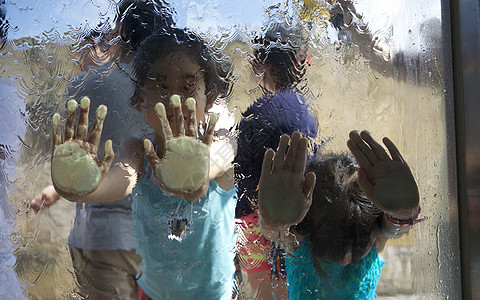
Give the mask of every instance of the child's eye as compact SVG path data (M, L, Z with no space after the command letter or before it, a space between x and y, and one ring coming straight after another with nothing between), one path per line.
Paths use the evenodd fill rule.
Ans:
M166 76L154 73L152 73L148 75L149 82L150 81L156 88L163 89L167 89L168 87L166 84L167 78Z
M191 95L195 92L196 88L198 85L199 80L197 76L192 74L188 74L184 76L185 84L186 82L184 89L187 93Z
M191 85L193 86L185 86L184 89L186 98L187 97L194 97L194 96L196 89L196 85Z
M159 83L157 83L156 86L159 90L160 89L164 90L168 89L168 87L165 83L161 82Z
M191 74L188 74L184 76L184 79L187 85L190 86L194 85L197 81L197 77L195 75Z

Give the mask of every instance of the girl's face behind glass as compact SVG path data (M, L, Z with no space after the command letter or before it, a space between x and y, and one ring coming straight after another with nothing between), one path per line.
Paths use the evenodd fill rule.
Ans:
M205 81L201 66L186 54L181 51L176 51L162 56L151 66L147 80L141 89L142 91L143 100L140 106L145 117L145 121L158 133L161 127L158 119L154 111L154 107L157 102L162 102L165 107L167 116L171 127L173 120L173 111L170 106L169 102L172 95L176 94L181 97L184 116L185 118L187 110L184 103L187 98L191 97L196 100L196 113L197 121L204 121L207 104Z

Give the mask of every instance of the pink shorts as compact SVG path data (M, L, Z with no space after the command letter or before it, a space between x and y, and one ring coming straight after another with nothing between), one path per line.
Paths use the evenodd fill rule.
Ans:
M251 214L242 217L236 222L239 224L238 241L239 249L237 257L242 270L248 273L271 270L271 265L269 261L271 242L265 239L265 238L261 232L258 222L258 212L252 212Z

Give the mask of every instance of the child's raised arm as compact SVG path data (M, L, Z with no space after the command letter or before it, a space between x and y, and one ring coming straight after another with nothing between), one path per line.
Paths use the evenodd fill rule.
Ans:
M298 132L295 132L290 139L287 135L283 135L280 140L277 152L274 152L271 148L267 150L264 157L258 191L259 205L260 225L263 233L267 239L274 240L277 238L280 230L286 230L290 226L298 223L302 221L309 209L311 204L313 189L315 185L315 176L313 172L304 175L306 164L307 139Z
M388 238L396 238L407 232L416 221L419 213L419 194L417 185L413 175L408 165L405 161L397 148L390 139L384 137L383 142L391 155L388 155L384 148L377 142L372 137L367 131L358 132L352 131L349 136L351 138L346 142L348 146L360 167L358 171L358 184L370 201L381 210L384 212L384 219L382 225L382 234Z
M52 181L56 191L65 199L76 202L102 202L113 201L122 199L131 192L131 182L136 175L130 170L131 166L125 167L120 164L114 168L110 168L115 156L112 147L112 143L110 139L105 143L103 159L99 160L97 156L97 150L103 128L103 124L108 108L102 104L96 111L96 119L91 131L88 136L88 117L90 102L89 98L85 97L81 99L79 119L77 129L75 123L77 104L76 100L70 100L67 104L68 114L63 137L61 131L60 116L57 112L53 117L54 134L53 139L53 150L51 166Z

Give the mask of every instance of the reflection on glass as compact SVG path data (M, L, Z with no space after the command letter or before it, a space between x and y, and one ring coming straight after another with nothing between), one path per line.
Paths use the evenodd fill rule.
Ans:
M2 184L8 187L2 201L4 228L2 239L6 269L0 285L12 287L7 292L17 296L21 288L25 298L64 298L76 293L93 298L92 288L97 288L108 297L137 295L135 278L140 260L134 248L143 256L142 292L153 298L164 298L186 287L192 297L203 288L215 298L233 293L240 298L250 294L287 296L288 261L296 257L281 247L283 239L268 243L260 234L256 214L256 192L265 148L277 149L280 134L299 130L309 137L308 162L319 154L345 152L351 129L367 129L376 141L385 135L393 140L410 167L419 185L422 214L430 218L412 229L408 235L390 243L385 252L385 262L376 294L419 298L439 295L455 298L459 293L454 224L449 220L446 136L441 40L440 3L372 1L362 3L303 1L169 3L132 1L94 3L90 1L56 2L7 1L3 6L8 22L8 39L1 51L2 119ZM108 109L101 136L90 141L98 147L99 159L109 154L111 140L115 158L109 170L118 170L122 181L107 191L98 188L95 203L67 202L57 192L70 199L78 187L50 179L50 157L52 153L52 114L59 111L62 123L74 124L74 109L66 104L72 98L85 108L90 98L90 112L79 123L93 125L104 104ZM221 111L211 148L216 155L210 166L210 179L222 174L233 157L231 144L238 144L236 185L239 198L236 210L230 172L207 185L205 171L189 176L188 168L201 170L203 149L195 152L199 158L178 167L166 157L192 156L183 147L163 149L162 124L170 123L174 134L184 121L169 104L171 94L179 94L185 118L184 130L187 136L197 136L193 115L199 124L198 137L210 139L208 124L213 121L204 112ZM150 137L159 157L166 156L160 163L153 154L143 160L143 146L130 142ZM120 265L128 269L122 276L100 272L94 262ZM155 177L159 177L162 188L181 198L196 198L208 189L209 200L189 202L159 191ZM165 121L159 122L155 105L159 100L165 105ZM239 221L239 243L234 245L234 210ZM70 132L60 131L67 138L80 129L80 137L88 136L79 126ZM187 105L189 96L197 99L195 115ZM77 168L58 178L76 175ZM95 281L104 283L98 288L90 278L103 278ZM168 282L154 287L150 280ZM202 149L200 142L186 148ZM222 271L203 270L206 265ZM239 126L233 126L230 110ZM123 197L134 188L133 197ZM189 46L187 52L177 44Z

